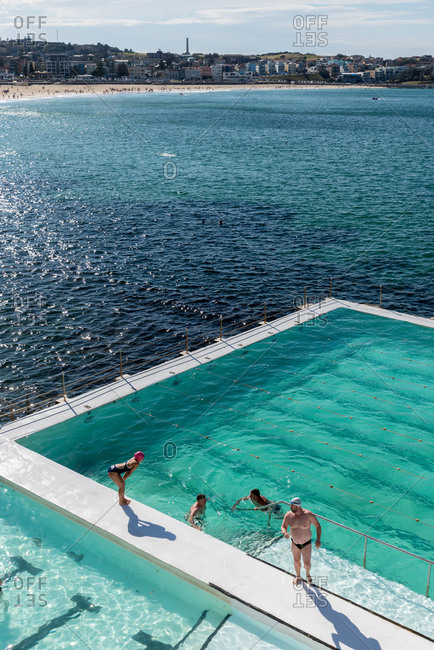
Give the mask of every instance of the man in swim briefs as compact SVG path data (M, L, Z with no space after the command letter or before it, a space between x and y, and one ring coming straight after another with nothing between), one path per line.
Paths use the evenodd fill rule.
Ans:
M260 493L259 489L252 489L249 495L241 498L231 507L233 511L241 501L250 500L255 506L255 510L259 509L270 510L269 508L263 508L266 506L273 502L271 502L263 496ZM278 512L282 507L278 504L277 504L270 509L274 512Z
M118 492L120 505L127 505L132 501L125 498L125 481L137 468L144 458L144 453L141 451L137 451L132 458L125 462L111 465L108 469L108 475L119 488Z
M306 571L306 578L308 583L313 582L310 575L311 561L311 523L315 526L317 533L317 538L315 544L316 548L320 548L321 542L321 527L317 519L313 513L306 509L301 508L301 499L295 496L290 502L290 511L286 513L282 523L281 530L286 539L291 538L291 549L294 560L294 565L296 576L293 582L297 586L301 581L300 571L301 569L301 557L303 560L304 567ZM288 534L288 526L290 530Z
M190 509L189 514L187 520L190 525L194 528L201 531L203 524L203 519L205 515L207 498L205 494L199 494L195 503Z

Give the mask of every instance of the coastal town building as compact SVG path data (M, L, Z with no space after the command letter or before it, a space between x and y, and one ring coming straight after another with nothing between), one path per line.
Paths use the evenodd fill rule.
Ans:
M137 64L137 63L130 66L130 78L138 80L143 80L147 79L151 76L150 67L145 64Z
M186 81L197 80L201 80L202 76L200 68L185 68L184 72L185 74L184 78Z
M228 72L223 72L223 81L239 83L240 82L250 82L253 77L253 73L249 71L232 71Z
M223 75L223 68L226 67L222 64L215 64L211 66L211 74L214 79L222 79Z
M14 74L10 72L8 68L0 68L0 80L3 81L12 81L14 77Z
M50 76L55 77L70 77L71 73L71 62L70 58L66 55L57 54L46 59L45 63L46 67L46 71Z
M0 82L10 83L16 79L53 80L82 80L86 75L101 80L128 80L132 83L166 82L217 83L241 82L250 79L261 78L261 82L272 81L278 76L279 82L296 83L350 83L395 84L407 81L432 85L434 80L433 55L426 55L388 60L378 57L358 55L319 56L285 52L271 55L251 55L207 53L191 53L188 38L183 54L159 51L141 54L100 44L87 46L53 43L40 44L24 39L20 43L0 40Z

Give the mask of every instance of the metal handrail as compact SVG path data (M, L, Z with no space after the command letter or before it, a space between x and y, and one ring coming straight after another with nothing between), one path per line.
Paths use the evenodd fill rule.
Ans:
M4 401L11 411L9 415L0 411L0 420L3 418L14 420L17 415L33 412L51 405L51 403L63 398L65 393L53 393L53 391L48 391L44 393L38 393L39 397L44 397L46 398L29 406L28 399L28 395L24 395L18 399L12 402L1 397L0 402ZM118 370L102 370L90 376L90 380L83 384L81 378L73 383L67 383L68 394L82 390L88 386L117 375ZM172 356L179 351L179 344L164 353L156 356L150 356L144 359L129 362L126 364L130 369L147 365L157 360ZM232 336L240 330L248 328L258 323L256 318L251 321L247 321L245 317L230 324L229 327L225 333L225 337ZM202 346L215 341L213 337L204 339L202 334L198 334L194 339L190 337L190 344L194 341L195 343L199 342ZM290 305L288 308L273 312L273 318L282 315L289 315L292 313ZM218 320L222 323L222 317L217 317L210 321L206 321L208 325ZM100 361L96 361L92 366L98 365ZM220 326L220 332L222 335L222 330Z
M410 552L362 532L320 515L312 513L318 518L337 526L359 535L365 538L363 564L363 568L366 568L367 540L369 539L385 546L392 548L429 564L426 592L426 596L429 597L429 589L430 585L431 569L434 562L416 554ZM278 504L285 504L289 506L291 505L288 501L280 500L268 504L264 506L257 507L257 510L263 510Z

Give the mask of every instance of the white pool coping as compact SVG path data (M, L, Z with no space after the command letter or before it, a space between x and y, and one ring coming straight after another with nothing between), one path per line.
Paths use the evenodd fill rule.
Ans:
M215 344L100 388L1 427L0 432L0 481L38 500L87 527L206 590L216 589L227 602L240 608L247 606L249 613L260 620L265 615L275 622L277 630L289 633L313 648L327 647L357 650L405 650L413 646L421 650L433 647L431 640L329 592L299 591L293 588L291 576L279 569L259 561L223 542L190 527L139 502L133 501L130 510L118 506L116 492L17 444L15 440L125 396L159 381L227 354L236 349L264 339L274 334L341 307L434 328L434 322L429 319L410 316L370 306L328 299L320 303ZM134 520L128 527L128 512L141 521L148 522L148 535L135 534ZM164 537L165 530L176 536L173 540ZM146 460L137 472L146 472ZM305 606L300 607L300 592L303 599ZM322 606L324 594L327 606Z
M418 317L367 305L330 298L280 318L229 338L179 356L149 369L130 375L125 375L114 382L89 391L47 408L9 423L0 424L0 439L18 439L54 425L81 414L88 413L93 409L125 397L151 385L229 354L235 350L245 347L340 308L344 308L396 320L405 321L413 324L434 329L434 320Z

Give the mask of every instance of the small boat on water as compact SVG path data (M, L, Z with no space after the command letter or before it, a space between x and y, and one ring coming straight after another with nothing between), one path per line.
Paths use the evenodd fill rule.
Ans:
M378 100L380 98L376 97L371 98L374 100Z

